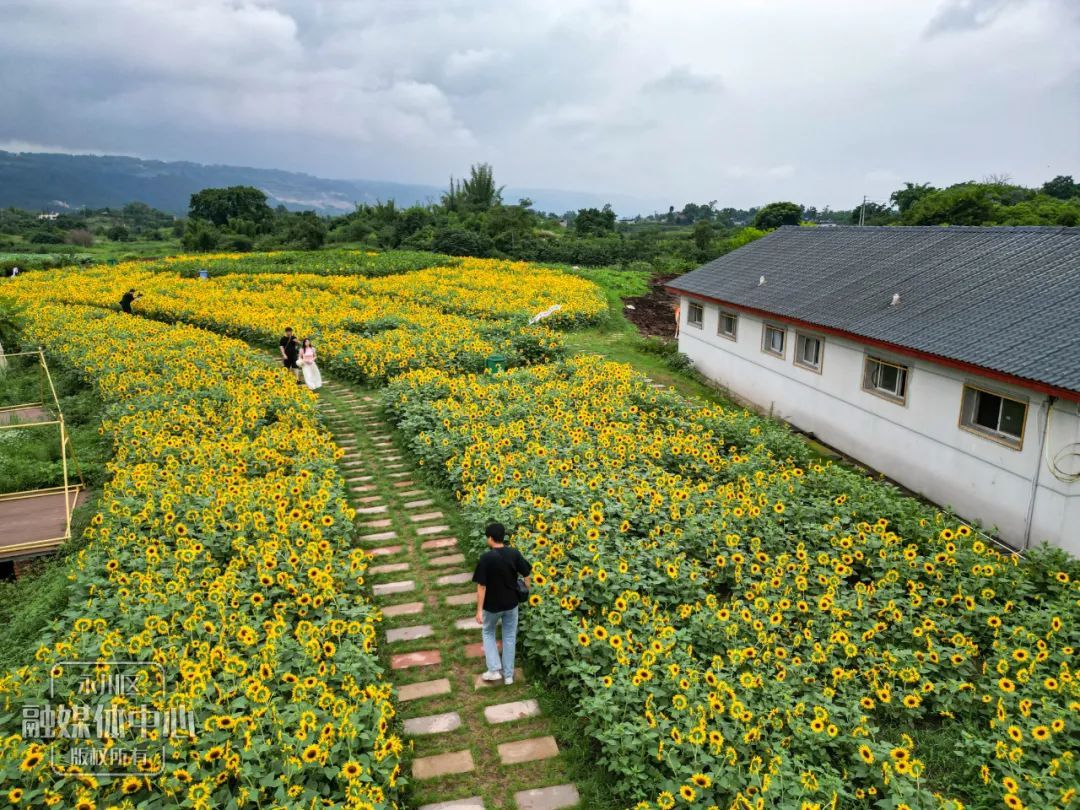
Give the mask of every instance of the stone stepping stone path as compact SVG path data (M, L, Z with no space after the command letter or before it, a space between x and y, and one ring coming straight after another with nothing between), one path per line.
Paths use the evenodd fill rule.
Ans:
M410 456L395 445L392 426L382 417L380 399L329 379L320 393L320 407L344 455L338 461L356 516L355 544L373 555L367 572L374 601L380 609L403 735L412 745L411 786L406 805L423 810L480 810L487 808L550 810L583 806L551 727L520 668L515 668L512 686L481 679L486 667L474 615L476 598L464 542L456 532L456 510L438 491L426 489Z

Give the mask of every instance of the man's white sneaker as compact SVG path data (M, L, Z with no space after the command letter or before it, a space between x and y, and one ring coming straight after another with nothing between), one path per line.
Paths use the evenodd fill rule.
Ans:
M501 673L492 671L486 671L482 676L482 680L489 682L494 682L500 680L502 677Z
M508 686L513 685L514 681L513 677L507 677L503 679L504 683L504 685Z

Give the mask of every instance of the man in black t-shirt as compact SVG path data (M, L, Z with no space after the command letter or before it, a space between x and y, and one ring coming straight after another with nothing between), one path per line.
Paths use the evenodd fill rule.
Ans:
M283 361L283 366L287 369L292 369L298 384L301 384L301 370L298 363L299 351L299 344L294 335L291 327L286 327L283 336L279 341L279 347Z
M505 527L498 523L490 523L485 530L489 549L479 558L473 577L477 587L476 622L482 626L482 637L487 669L482 678L493 683L501 678L507 686L513 683L518 615L518 576L523 577L526 588L530 583L531 565L517 550L505 545ZM502 650L501 657L496 641L496 626L502 622Z

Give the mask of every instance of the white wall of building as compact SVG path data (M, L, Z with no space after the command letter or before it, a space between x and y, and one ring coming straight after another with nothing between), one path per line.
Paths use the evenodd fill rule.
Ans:
M682 297L679 349L691 358L698 370L739 397L809 433L937 503L950 507L967 520L976 520L1018 549L1047 541L1080 557L1080 483L1056 479L1041 451L1050 400L1044 395L926 361L879 351L853 341L804 330L824 342L820 373L794 364L797 328L778 322L769 322L786 330L784 358L762 351L763 318L739 311L735 341L718 334L720 305L699 301L705 319L700 327L689 324L691 298ZM1022 446L1016 449L959 426L965 383L1028 402ZM906 403L900 404L862 389L867 354L908 367ZM1077 403L1058 400L1052 406L1045 450L1051 458L1061 449L1080 440L1080 414ZM1077 472L1080 459L1073 457L1061 462L1067 471Z

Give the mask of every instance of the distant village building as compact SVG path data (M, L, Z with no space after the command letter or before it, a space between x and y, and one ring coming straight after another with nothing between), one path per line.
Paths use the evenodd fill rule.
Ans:
M37 217L38 220L56 220L60 214L58 212L41 212Z
M669 290L681 298L679 346L701 372L737 395L968 519L977 520L1019 550L1047 541L1080 556L1080 228L858 227L816 228L786 227L670 282Z

